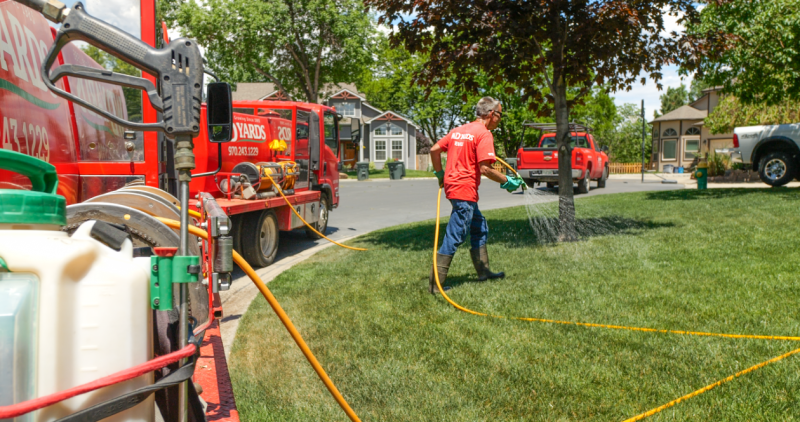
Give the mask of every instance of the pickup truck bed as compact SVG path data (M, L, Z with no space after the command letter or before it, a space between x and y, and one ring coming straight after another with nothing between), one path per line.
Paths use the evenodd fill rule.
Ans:
M590 180L596 180L599 188L605 188L605 182L608 177L608 155L597 147L591 134L580 132L573 135L572 148L572 180L578 184L578 193L588 193ZM558 184L558 152L555 146L555 133L546 133L540 139L537 147L523 147L518 150L517 159L517 170L529 186L539 183L545 183L551 188Z

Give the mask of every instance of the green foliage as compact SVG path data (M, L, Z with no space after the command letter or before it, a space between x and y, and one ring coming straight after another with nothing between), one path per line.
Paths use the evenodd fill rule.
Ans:
M711 152L708 156L707 160L708 164L708 176L723 176L725 172L730 166L730 160L729 156L722 154L718 154Z
M796 100L785 100L780 103L771 106L761 103L747 105L734 96L726 95L721 98L719 104L705 120L705 126L714 134L733 132L734 128L743 126L766 125L795 123L800 122L800 102Z
M796 342L730 339L618 330L489 318L462 313L427 291L435 224L429 221L379 230L350 241L366 253L330 247L279 275L268 285L342 394L363 421L417 422L422 421L572 421L593 422L622 421L797 347ZM465 244L456 254L448 274L449 297L463 306L491 314L694 331L795 336L798 325L800 250L797 246L799 189L766 189L665 190L578 198L577 223L581 229L613 221L614 229L578 242L542 245L531 228L525 206L484 212L490 228L488 248L492 269L506 271L505 280L478 282ZM343 421L347 419L265 300L256 298L240 321L229 364L238 409L243 421ZM795 355L679 404L645 421L796 421L800 359ZM556 214L557 201L541 204L549 215ZM424 206L433 206L434 197L424 197Z
M700 78L695 77L692 82L689 90L688 97L688 102L691 103L697 100L703 96L702 90L713 87L711 85Z
M168 19L179 24L184 35L198 40L206 49L206 56L210 66L224 80L240 82L253 82L268 81L276 84L292 97L315 103L319 101L320 90L325 83L354 81L372 62L372 53L376 40L374 24L358 0L209 0L199 3L194 0L186 0L165 11Z
M724 91L737 96L745 105L764 102L771 106L787 99L800 100L800 0L776 0L740 1L726 0L722 1L709 1L700 14L700 22L687 26L687 36L695 41L695 50L692 55L695 59L684 63L682 70L686 72L696 70L702 75L703 79L714 85L724 85Z
M689 93L684 84L681 84L678 88L668 87L665 93L660 96L661 106L660 113L659 111L655 112L655 118L666 114L678 108L687 104L689 100Z
M136 76L141 76L141 71L137 68L101 50L94 46L88 44L80 49L97 63L106 69L121 74ZM142 91L138 89L123 87L123 92L126 104L128 120L135 122L142 122Z
M423 62L417 55L413 55L401 47L393 49L384 37L378 44L377 58L372 68L367 69L360 75L358 85L360 90L364 92L371 104L383 110L392 110L402 114L420 125L425 135L434 141L438 140L462 122L461 118L465 104L462 98L462 92L452 84L433 88L427 95L425 89L413 81L413 74L423 69Z
M374 161L370 161L368 166L368 170L371 172L375 170L376 170L375 164Z
M641 163L642 157L642 139L643 123L640 106L628 103L618 108L618 114L616 118L617 125L605 144L609 146L609 154L611 162L622 163ZM652 154L652 132L648 126L645 126L645 149L644 154L646 161L649 161Z

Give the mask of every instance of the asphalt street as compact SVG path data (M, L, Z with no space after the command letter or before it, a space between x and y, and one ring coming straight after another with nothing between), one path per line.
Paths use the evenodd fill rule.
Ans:
M348 180L340 181L340 206L330 213L328 236L335 240L352 237L376 230L400 224L422 221L435 218L438 185L435 179L405 179L397 181L377 180L359 182ZM521 191L510 194L493 181L483 178L479 192L479 206L481 210L486 210L524 205L525 200ZM593 181L589 195L580 195L576 193L575 198L605 194L641 191L683 189L683 184L666 185L650 180L643 184L637 180L612 180L607 181L606 188L599 189ZM326 242L325 240L311 241L306 239L302 230L289 233L281 233L281 244L278 259L289 256L314 244ZM450 215L451 207L442 193L442 216ZM537 189L546 190L543 185Z

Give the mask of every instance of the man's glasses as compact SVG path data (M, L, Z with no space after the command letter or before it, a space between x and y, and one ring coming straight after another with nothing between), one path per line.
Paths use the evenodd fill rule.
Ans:
M493 113L497 114L501 118L503 117L503 113L500 111L493 111Z

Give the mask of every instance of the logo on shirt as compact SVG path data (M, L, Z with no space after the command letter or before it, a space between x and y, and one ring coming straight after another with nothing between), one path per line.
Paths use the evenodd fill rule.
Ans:
M464 134L456 132L454 132L451 137L452 139L456 140L460 139L469 140L474 140L474 136L471 134Z

